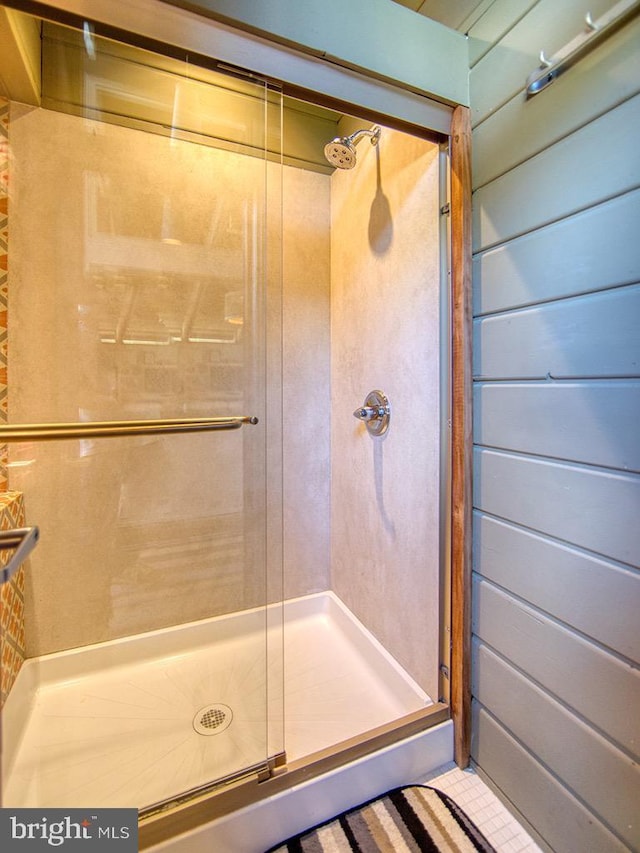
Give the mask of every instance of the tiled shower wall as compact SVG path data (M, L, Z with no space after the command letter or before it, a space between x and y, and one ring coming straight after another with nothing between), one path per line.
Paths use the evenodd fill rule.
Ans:
M263 183L265 163L255 158L12 103L14 259L11 276L17 287L11 310L22 326L13 341L9 380L12 417L22 421L168 417L237 413L241 365L233 355L235 346L119 346L98 341L113 334L129 288L137 289L127 330L157 333L180 317L198 275L204 280L203 293L224 294L237 271L231 268L231 252L241 239L238 226L242 200ZM26 589L27 641L30 656L257 606L265 600L264 576L246 567L255 552L247 545L243 513L254 472L242 443L246 429L206 436L48 443L19 449L27 464L12 470L12 487L24 490L31 518L43 531ZM283 179L287 226L284 233L285 473L290 496L285 513L285 596L295 596L329 587L329 424L310 435L329 406L329 177L285 166ZM132 282L130 273L116 274L119 262L125 268L127 250L150 263ZM171 225L184 245L168 245L160 240L161 228ZM194 329L221 310L214 299L194 321ZM188 255L192 264L182 276L172 266L175 258ZM214 245L207 245L213 210L218 211ZM278 426L269 432L269 442L282 441ZM278 166L269 164L271 184L278 182ZM166 218L163 197L176 203Z
M24 600L25 566L21 566L11 579L2 585L0 592L0 708L7 697L25 657ZM0 97L0 422L7 422L7 330L8 268L9 226L8 214L9 188L9 101ZM3 446L0 450L0 531L24 526L25 522L22 494L7 491L6 451ZM5 553L0 551L0 565L6 564Z
M439 330L440 271L439 260L438 147L430 142L384 128L376 148L365 138L358 144L358 165L351 171L336 170L332 178L332 588L431 696L437 699L439 606L440 335ZM373 439L352 415L372 389L381 389L390 399L392 414L387 435Z
M291 597L332 588L432 696L437 690L438 571L439 358L438 151L432 144L385 129L378 149L361 142L357 169L330 177L285 166L283 172L283 296L284 596ZM12 132L15 237L12 276L18 285L12 310L26 328L13 341L10 380L12 415L16 420L65 420L176 416L176 405L189 415L217 388L210 415L233 403L235 368L213 353L209 362L185 362L181 348L129 346L124 360L108 362L116 347L95 343L113 328L128 285L126 277L91 277L92 252L115 266L118 247L149 245L155 259L167 264L180 248L159 241L162 194L189 203L174 212L174 226L201 228L214 198L240 198L247 182L260 183L260 160L57 113L14 105ZM237 474L243 431L184 441L180 439L57 443L21 451L35 463L12 469L12 487L25 491L30 517L43 530L26 591L29 656L242 609L261 603L243 555L242 487L251 481L251 469ZM168 269L164 286L136 280L139 297L130 318L170 322L191 287ZM373 387L380 387L392 397L392 426L388 437L374 443L351 414ZM219 255L202 256L210 274L223 273ZM233 210L228 208L222 232L234 241ZM210 534L215 538L216 569L202 541ZM44 363L56 382L41 374ZM62 152L54 164L51 149Z
M284 517L285 599L330 588L330 498L331 476L330 461L331 423L330 319L331 307L330 264L330 202L331 182L328 176L294 168L284 168L283 298L283 389Z

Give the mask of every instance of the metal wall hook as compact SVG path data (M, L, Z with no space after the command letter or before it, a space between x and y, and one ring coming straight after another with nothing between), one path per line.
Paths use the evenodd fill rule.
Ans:
M598 30L598 26L592 19L591 13L587 12L585 16L585 22L587 27L590 31L594 32Z
M540 65L528 76L526 84L526 94L529 99L546 88L607 38L620 29L640 13L640 0L619 0L613 7L594 22L589 11L584 18L586 27L571 41L549 59L545 55L544 51L540 51L539 58Z
M389 426L390 416L390 405L387 397L381 390L374 390L369 393L366 398L364 404L353 412L353 416L364 422L369 433L374 436L381 436L386 432Z
M551 66L552 62L546 58L545 53L544 55L544 50L541 50L539 55L540 65L541 68L547 68Z

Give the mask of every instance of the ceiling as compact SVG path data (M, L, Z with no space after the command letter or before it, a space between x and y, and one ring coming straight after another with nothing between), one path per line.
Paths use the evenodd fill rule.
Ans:
M485 9L490 5L493 0L393 0L397 3L445 25L451 28L466 31Z

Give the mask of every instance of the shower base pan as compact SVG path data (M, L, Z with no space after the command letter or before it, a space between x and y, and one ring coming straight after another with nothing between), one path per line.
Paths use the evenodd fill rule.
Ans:
M24 664L3 710L3 804L12 807L147 807L259 763L285 748L288 761L302 758L433 704L430 699L332 592L285 601L282 627L281 608L261 608L32 659Z

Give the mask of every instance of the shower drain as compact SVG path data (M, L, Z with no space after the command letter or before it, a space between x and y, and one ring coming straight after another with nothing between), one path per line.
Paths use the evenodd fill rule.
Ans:
M224 704L213 704L202 707L195 715L193 721L193 728L199 734L207 736L217 734L228 728L232 721L233 717L233 713L230 707Z

